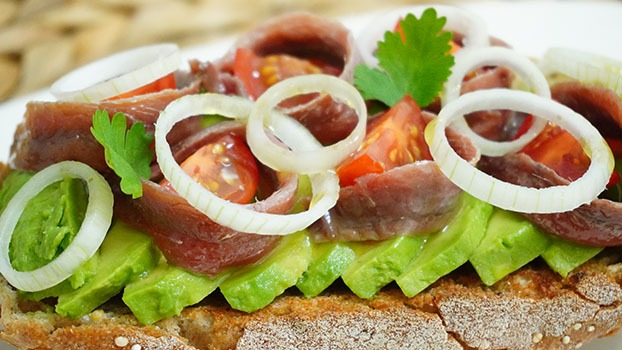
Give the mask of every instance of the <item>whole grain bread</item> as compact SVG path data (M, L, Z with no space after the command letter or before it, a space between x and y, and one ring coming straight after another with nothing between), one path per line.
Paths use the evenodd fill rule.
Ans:
M253 349L498 349L574 349L596 338L613 334L622 327L622 248L610 248L563 279L537 260L490 287L485 287L470 267L465 266L438 281L424 292L412 298L405 297L395 285L388 286L372 299L365 300L358 298L338 283L318 297L307 299L292 289L261 310L250 314L230 309L218 292L198 305L185 309L180 316L164 320L152 326L141 326L119 299L111 301L92 313L77 320L70 320L54 314L52 303L33 303L20 300L16 292L3 280L0 285L2 325L4 329L0 336L3 340L25 349Z

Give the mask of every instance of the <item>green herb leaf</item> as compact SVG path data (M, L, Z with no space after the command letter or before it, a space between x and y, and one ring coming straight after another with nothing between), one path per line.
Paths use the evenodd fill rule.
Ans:
M442 31L446 21L444 17L437 17L435 9L429 8L423 12L419 20L412 14L408 14L400 23L401 32L385 32L384 41L379 42L376 53L382 70L361 65L355 68L354 82L365 99L378 100L391 107L407 93L422 107L429 105L439 93L451 73L451 68L454 63L454 57L450 53L452 33Z
M105 158L108 165L121 179L121 190L126 194L131 195L135 199L142 196L142 186L141 179L150 177L151 173L150 163L153 157L153 152L150 147L153 136L146 133L146 129L143 123L134 123L128 131L127 128L127 121L125 115L121 113L117 113L110 119L107 111L97 110L93 116L93 125L91 128L91 132L96 139L105 149Z

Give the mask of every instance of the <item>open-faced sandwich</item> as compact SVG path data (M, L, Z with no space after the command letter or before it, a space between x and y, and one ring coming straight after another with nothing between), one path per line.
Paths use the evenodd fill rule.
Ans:
M214 61L191 60L185 69L176 45L164 44L130 50L80 68L57 81L51 88L57 102L30 102L13 138L10 163L2 167L0 194L0 273L1 339L23 349L575 349L593 339L615 333L622 325L622 77L621 62L572 50L552 49L536 63L515 51L506 42L491 36L475 15L461 8L407 8L373 24L358 40L340 23L306 13L293 13L270 20L239 39L227 54Z

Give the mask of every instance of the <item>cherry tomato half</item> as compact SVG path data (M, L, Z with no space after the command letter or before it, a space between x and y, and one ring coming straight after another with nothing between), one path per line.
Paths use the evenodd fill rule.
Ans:
M590 163L590 159L585 153L579 142L569 133L558 126L549 123L539 135L520 151L528 155L534 160L547 166L557 172L557 174L571 181L578 179L588 168Z
M253 198L257 190L258 182L258 168L254 157L243 139L233 134L228 134L219 138L214 142L202 147L180 164L183 170L209 190L221 198L237 203L249 203ZM172 189L171 185L165 180L160 185Z
M416 102L410 97L406 96L384 114L370 123L367 134L362 144L354 154L338 167L337 172L342 186L352 185L355 179L365 174L372 173L381 173L390 169L413 162L417 160L432 159L429 149L424 138L424 131L426 123Z
M590 159L585 153L581 145L571 134L557 126L549 123L539 135L520 151L530 156L533 160L543 164L552 169L559 175L571 181L576 180L586 172L590 164ZM616 158L622 157L622 140L605 138ZM515 138L517 138L526 132L533 124L533 115L528 115L519 128ZM620 175L615 168L611 175L607 188L620 183L621 179Z
M327 74L338 75L339 71L334 67L319 61L300 58L286 54L273 54L265 56L260 56L250 49L246 48L241 48L236 51L234 62L233 73L241 80L251 99L255 99L271 86L280 81L292 77L302 75L323 73Z

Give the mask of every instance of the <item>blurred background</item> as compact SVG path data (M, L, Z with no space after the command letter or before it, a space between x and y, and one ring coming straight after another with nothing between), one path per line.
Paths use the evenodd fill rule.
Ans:
M173 41L185 47L240 33L274 15L295 10L307 10L319 14L332 17L346 16L392 6L430 2L422 0L224 0L0 0L0 102L48 86L60 76L78 66L117 51L154 42ZM438 0L433 3L455 3L459 1Z
M202 43L248 30L259 22L280 13L302 9L329 16L339 16L367 11L387 6L417 2L417 0L356 0L350 1L328 0L162 0L0 0L0 101L48 86L61 75L78 66L113 52L150 43L168 41L177 42L181 47Z

